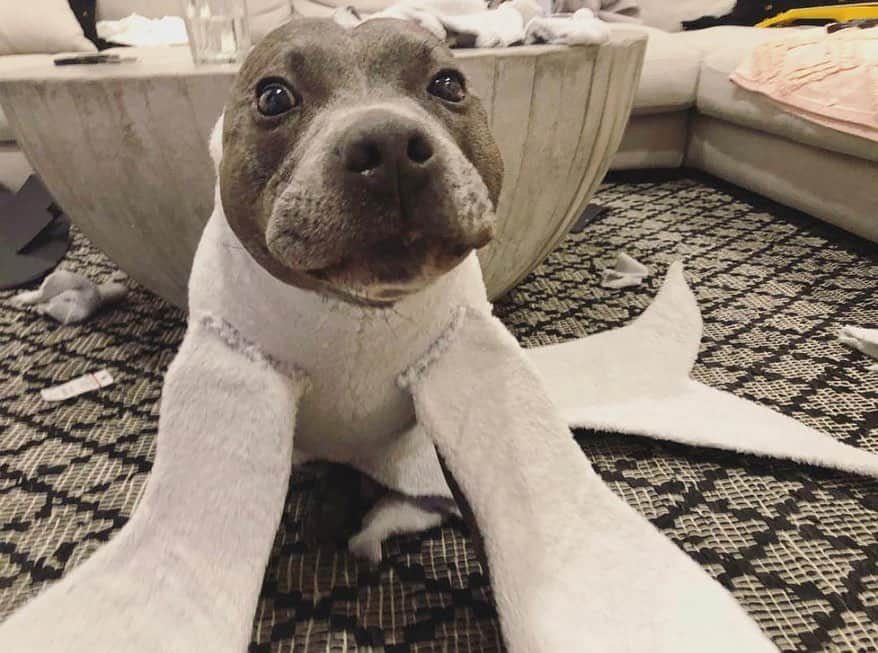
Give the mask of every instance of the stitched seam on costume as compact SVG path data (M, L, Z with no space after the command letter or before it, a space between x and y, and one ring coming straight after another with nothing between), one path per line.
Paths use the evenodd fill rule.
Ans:
M197 325L202 326L215 335L233 350L241 354L250 361L266 364L301 384L304 388L303 392L307 392L310 387L310 380L307 374L296 365L288 362L279 360L262 352L257 346L245 337L230 323L209 313L206 313L197 318Z
M426 353L407 369L398 376L397 383L402 389L407 389L413 386L424 374L429 368L448 348L453 341L462 325L468 309L462 306L455 310L450 324L429 348Z

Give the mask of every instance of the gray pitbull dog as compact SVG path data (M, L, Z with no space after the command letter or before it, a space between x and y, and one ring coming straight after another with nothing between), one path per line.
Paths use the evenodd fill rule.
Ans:
M315 459L350 466L393 491L370 510L349 548L375 561L387 535L436 526L455 505L433 444L416 422L412 396L397 381L445 332L455 311L464 307L491 315L475 250L491 240L503 169L484 111L444 43L402 20L373 20L348 31L328 20L296 20L274 31L253 49L241 69L209 146L218 171L215 208L200 242L189 283L189 328L163 387L155 465L136 513L112 541L0 627L0 650L38 652L239 652L246 649L264 571L282 512L293 462Z

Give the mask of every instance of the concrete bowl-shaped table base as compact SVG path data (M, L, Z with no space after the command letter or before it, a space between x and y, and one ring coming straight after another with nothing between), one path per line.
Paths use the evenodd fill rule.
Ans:
M187 278L200 233L212 210L214 174L207 150L208 137L238 68L234 66L193 66L188 47L151 50L137 62L111 66L35 67L18 70L0 79L0 96L17 140L51 192L79 228L133 278L176 305L185 306ZM640 73L646 39L635 32L616 32L609 44L588 47L530 46L505 49L457 51L471 89L482 98L505 164L505 179L498 209L497 239L479 254L489 292L495 298L511 288L544 260L578 217L605 174L626 125Z

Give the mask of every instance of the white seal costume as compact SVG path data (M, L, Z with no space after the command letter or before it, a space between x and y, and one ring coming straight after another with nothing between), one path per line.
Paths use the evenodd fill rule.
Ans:
M311 389L299 403L295 442L297 460L318 459L350 464L386 486L412 496L451 496L437 459L434 446L416 424L411 395L397 385L397 377L443 333L456 306L466 306L490 315L491 309L475 253L424 290L399 301L389 310L355 305L285 284L272 277L245 251L224 219L221 203L217 203L197 251L190 280L189 304L192 317L212 316L232 326L241 336L275 359L292 363L307 374Z

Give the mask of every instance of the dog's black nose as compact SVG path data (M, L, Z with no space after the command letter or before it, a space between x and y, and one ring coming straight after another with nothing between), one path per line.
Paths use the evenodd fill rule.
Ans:
M367 182L377 190L405 192L410 185L421 185L429 175L435 159L434 150L429 138L415 122L393 114L377 111L363 116L342 135L338 152L345 172Z

